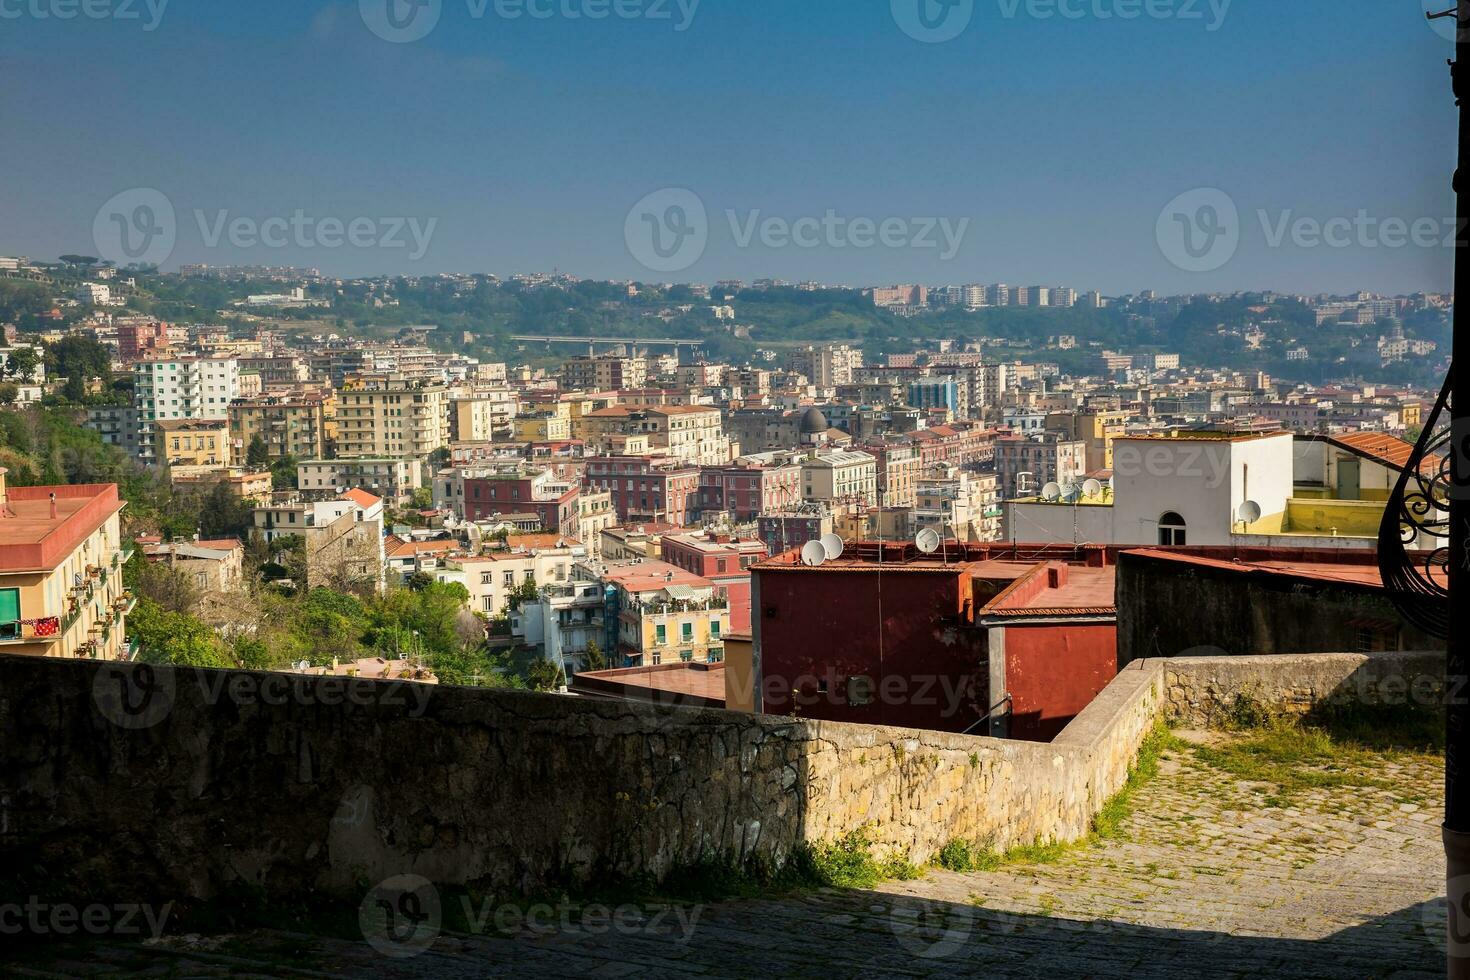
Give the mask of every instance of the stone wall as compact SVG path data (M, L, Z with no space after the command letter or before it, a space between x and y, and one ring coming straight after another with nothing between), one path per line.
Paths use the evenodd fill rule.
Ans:
M1372 705L1407 706L1430 711L1442 711L1446 655L1439 653L1379 653L1228 657L1147 661L1163 670L1167 716L1173 721L1186 726L1204 728L1222 725L1233 718L1243 697L1247 707L1278 715L1303 715L1319 707L1352 703Z
M1406 623L1380 587L1369 584L1259 572L1126 551L1119 555L1116 576L1116 593L1119 667L1144 658L1296 654L1359 649L1360 629L1375 634L1390 648L1426 650L1443 649L1443 643ZM1283 561L1304 553L1281 552Z
M1207 723L1237 690L1299 704L1318 698L1357 676L1383 677L1432 664L1433 657L1364 667L1371 658L1228 658L1224 661L1146 661L1127 669L1050 744L556 696L300 676L0 657L0 893L124 901L210 899L247 892L273 899L324 894L358 898L375 883L402 874L504 896L642 875L654 877L707 859L785 861L797 846L867 827L879 848L922 864L952 838L987 840L996 847L1079 838L1104 802L1122 787L1141 742L1163 714Z

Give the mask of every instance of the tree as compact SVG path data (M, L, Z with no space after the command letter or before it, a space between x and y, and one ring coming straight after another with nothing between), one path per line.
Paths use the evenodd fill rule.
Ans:
M269 466L269 453L267 445L261 435L257 434L251 438L247 448L246 461L248 466L257 471Z
M199 534L204 538L243 537L248 534L253 522L253 507L251 503L233 494L225 483L220 482L203 498L198 515Z
M565 676L559 664L545 659L538 659L529 665L527 672L527 684L534 691L548 692L557 690L566 683Z
M29 383L33 378L36 368L41 362L41 356L34 347L18 347L11 350L6 360L4 374L17 378L23 382Z
M19 394L19 389L17 385L8 382L4 383L0 383L0 405L13 405L18 400Z
M584 654L587 671L596 671L606 669L607 663L599 645L594 638L589 638Z
M273 490L285 490L296 489L298 480L297 461L294 455L286 455L271 466Z

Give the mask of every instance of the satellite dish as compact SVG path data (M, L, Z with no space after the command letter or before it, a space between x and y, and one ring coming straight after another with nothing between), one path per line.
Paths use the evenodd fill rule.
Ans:
M930 528L924 528L919 531L915 538L915 545L923 554L932 554L939 550L942 540L938 532Z
M826 560L833 560L841 557L844 551L844 543L841 537L835 534L828 534L820 538L819 542L824 550Z
M814 540L804 545L801 551L801 560L806 566L814 567L822 565L827 559L827 551L822 542Z
M1249 524L1253 523L1261 519L1262 513L1262 509L1260 505L1254 501L1248 501L1242 502L1237 511L1237 520L1242 523Z
M1048 482L1041 490L1042 499L1048 502L1053 502L1059 499L1063 492L1061 485L1055 482Z
M1101 482L1091 478L1084 481L1082 485L1082 492L1084 497L1093 497L1099 495L1103 488Z

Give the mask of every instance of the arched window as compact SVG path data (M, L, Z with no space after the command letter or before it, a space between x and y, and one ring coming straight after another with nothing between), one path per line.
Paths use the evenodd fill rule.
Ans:
M1174 512L1167 512L1159 519L1159 544L1165 546L1185 546L1187 542L1187 525L1182 516Z

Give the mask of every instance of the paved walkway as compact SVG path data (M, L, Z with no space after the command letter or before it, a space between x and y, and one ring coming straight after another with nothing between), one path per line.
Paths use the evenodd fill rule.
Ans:
M388 956L368 944L268 932L213 938L173 937L147 946L107 943L41 951L22 958L22 975L283 976L526 977L852 977L1059 976L1411 978L1442 975L1439 820L1441 771L1434 760L1414 759L1375 765L1372 774L1393 789L1317 789L1262 805L1271 788L1241 782L1206 765L1187 750L1166 755L1159 778L1140 791L1123 840L1070 850L1053 862L964 875L932 870L922 880L889 883L872 892L826 892L782 901L740 901L680 910L626 909L576 925L436 937L412 957ZM558 916L547 908L539 924L549 926Z

